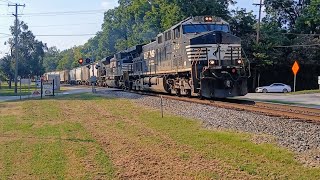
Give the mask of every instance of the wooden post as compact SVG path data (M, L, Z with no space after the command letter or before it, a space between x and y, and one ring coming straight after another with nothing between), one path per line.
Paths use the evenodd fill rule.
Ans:
M164 117L163 114L163 96L160 96L161 106L161 113L162 119Z
M41 81L40 85L41 99L43 98L43 80L41 78L41 80L40 83Z
M21 78L19 79L20 83L20 100L22 99L21 96L21 92L22 94L21 89Z
M53 85L53 90L52 88L53 92L53 96L55 96L55 87L54 89L55 85L54 82L55 84L54 80L54 78L52 83Z

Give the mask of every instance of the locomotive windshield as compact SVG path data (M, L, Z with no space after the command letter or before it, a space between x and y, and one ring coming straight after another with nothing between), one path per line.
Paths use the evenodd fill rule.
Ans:
M187 25L183 25L183 32L184 34L193 33L199 33L211 31L218 31L229 32L229 25L223 24L189 24Z

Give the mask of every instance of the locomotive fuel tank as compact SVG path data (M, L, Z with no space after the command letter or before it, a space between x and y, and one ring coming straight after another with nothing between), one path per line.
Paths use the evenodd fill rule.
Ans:
M168 93L169 90L168 89L166 86L167 86L166 79L163 77L146 77L144 78L139 80L140 84L137 84L139 87L140 85L139 89L147 91L157 92L162 93Z

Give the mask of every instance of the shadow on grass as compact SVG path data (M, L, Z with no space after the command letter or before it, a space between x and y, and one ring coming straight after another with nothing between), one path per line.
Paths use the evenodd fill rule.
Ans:
M102 96L95 95L88 93L83 93L79 94L65 95L60 95L52 98L52 99L61 100L94 100L109 99L113 99L111 98L110 98Z
M96 140L88 139L84 139L72 138L68 138L64 140L75 142L79 142L90 143L94 143L95 141Z

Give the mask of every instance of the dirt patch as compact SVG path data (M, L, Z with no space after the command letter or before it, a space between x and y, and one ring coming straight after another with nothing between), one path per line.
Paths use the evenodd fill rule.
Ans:
M90 132L95 140L101 145L104 150L110 157L117 170L115 176L120 179L193 179L228 178L232 179L241 177L248 180L254 177L231 167L217 160L209 160L189 147L176 144L174 140L161 133L149 128L141 122L133 118L123 118L115 117L109 113L107 109L100 106L94 103L88 105L94 113L86 117L82 123L86 129ZM114 122L121 122L125 124L124 129L114 127ZM128 128L134 128L135 134L126 133L130 131ZM151 142L153 138L157 138L159 143ZM146 137L150 138L145 141Z
M298 154L296 157L298 160L304 164L304 166L309 167L311 167L320 168L320 149L314 149L310 150L304 153Z
M15 102L11 102L9 103L4 103L6 104L2 103L0 105L0 116L20 116L24 114L23 112L23 108L22 107L19 103Z
M251 141L255 143L256 144L276 144L276 140L275 137L269 135L259 134L254 134L251 139Z

